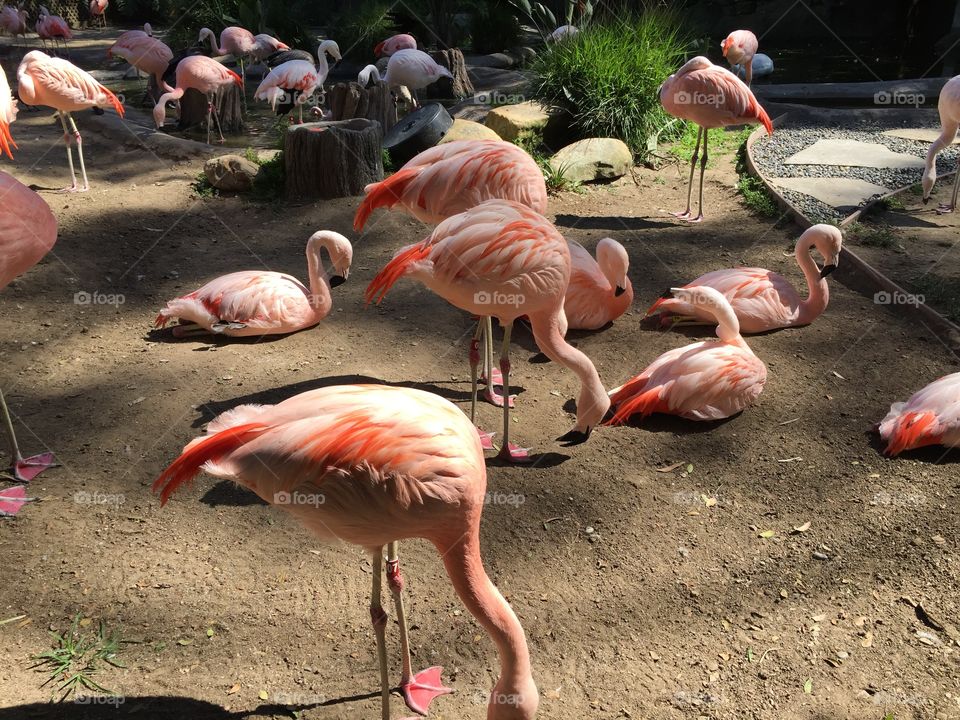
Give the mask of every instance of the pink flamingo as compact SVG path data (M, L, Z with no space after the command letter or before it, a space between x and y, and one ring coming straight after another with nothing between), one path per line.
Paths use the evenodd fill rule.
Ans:
M760 333L779 328L809 325L827 308L829 293L826 277L837 268L842 244L842 235L839 229L831 225L819 224L809 228L800 236L795 247L795 256L808 284L808 297L804 300L786 278L774 272L760 268L741 268L712 271L683 286L687 288L703 286L712 287L724 295L733 308L739 322L741 333ZM709 309L696 307L674 297L658 299L647 312L647 317L660 312L663 325L692 319L693 324L713 324L717 321ZM809 252L815 247L824 259L824 265L821 271Z
M758 49L758 40L755 34L748 30L737 30L730 33L721 45L723 55L732 66L740 66L744 68L746 86L751 86L753 61Z
M11 34L15 40L18 35L25 37L28 27L28 15L26 10L18 9L6 4L0 11L0 28Z
M610 238L603 238L597 243L595 260L581 244L568 240L572 265L572 271L564 302L564 311L569 329L582 330L596 330L619 318L632 304L634 294L631 282L627 276L629 260L626 250L621 244Z
M766 366L754 354L740 334L738 321L730 305L721 293L710 287L671 288L671 293L682 301L712 314L718 324L717 333L719 339L692 344L663 353L641 373L610 393L614 413L610 423L622 423L635 414L643 417L655 412L675 415L694 420L716 420L726 418L741 411L759 396L766 381Z
M107 57L118 56L137 69L154 77L157 88L163 88L163 76L173 58L173 54L171 50L166 44L142 31L137 30L124 33L107 51Z
M365 187L365 196L355 215L354 229L360 232L375 209L397 207L426 223L433 224L465 211L487 200L496 198L516 201L544 215L547 208L547 191L543 173L530 155L512 143L496 140L461 140L442 144L421 152L388 178ZM499 372L493 365L492 323L489 316L484 316L481 333L485 348L484 359L485 398L499 407L505 399L493 387L502 383ZM471 345L471 357L479 350ZM478 347L481 338L475 338Z
M406 34L397 34L386 39L375 46L374 51L376 57L390 56L402 49L417 49L417 44L416 40L412 35Z
M40 51L31 51L25 55L18 69L18 86L20 99L28 105L42 105L56 109L63 127L72 185L64 190L86 192L89 188L82 150L82 138L70 113L79 109L113 107L121 118L124 114L123 108L115 95L86 72L64 59L49 56ZM78 187L72 159L71 136L76 144L84 186Z
M221 87L233 83L242 87L242 80L237 74L211 58L201 55L187 56L177 64L176 71L175 89L164 84L166 91L158 100L153 110L153 116L157 129L163 126L165 119L165 107L167 102L173 100L179 101L187 90L192 88L204 94L208 98L207 131L207 144L210 144L211 126L211 114L216 123L220 138L219 142L225 142L220 128L218 115L212 97Z
M387 616L380 602L386 545L386 576L398 617L403 670L401 688L408 708L424 716L433 698L450 691L442 686L440 666L412 674L407 625L397 547L400 540L423 538L436 547L455 591L496 645L500 656L500 675L488 699L487 720L533 720L539 703L524 632L513 610L488 577L482 562L479 528L486 490L484 457L474 428L451 402L420 390L376 385L342 385L309 391L272 406L244 405L223 414L208 424L206 435L193 440L153 484L162 502L200 471L244 485L266 501L287 511L322 539L338 539L367 548L373 558L370 613L376 637L381 681L381 718L390 720L390 689L385 636Z
M402 87L412 91L423 89L443 77L453 77L448 69L438 64L426 53L416 49L400 49L390 56L385 74L381 77L376 65L368 65L358 74L358 83L365 88L372 78L377 83L382 82L391 88ZM413 106L417 108L418 104L415 96L411 96Z
M509 342L514 321L524 314L529 318L537 346L549 358L573 371L581 381L575 428L558 439L571 444L584 442L606 413L609 401L594 365L587 356L566 342L562 336L563 302L571 271L570 253L566 242L553 225L542 216L524 205L509 200L493 199L443 221L425 241L401 249L371 282L366 291L366 300L380 302L392 285L401 277L410 276L458 308L483 317L496 316L505 331L499 359L505 396L509 397ZM509 402L504 402L502 459L523 460L530 456L526 450L511 445L509 441ZM478 355L471 352L472 401L471 420L475 419ZM476 340L482 326L478 325Z
M43 42L45 48L48 41L53 41L55 49L59 49L59 44L62 39L66 51L66 41L72 39L72 32L68 24L62 17L50 14L49 10L42 5L39 6L40 14L35 26L36 32Z
M937 178L936 163L937 155L945 148L951 145L960 126L960 75L949 80L941 90L938 102L938 108L942 129L941 135L931 144L926 157L926 165L922 176L923 204L928 203ZM960 160L958 160L958 170L955 174L952 196L950 204L939 204L937 211L938 215L954 211L960 186Z
M18 110L17 102L12 94L3 69L0 66L0 155L5 153L12 161L13 157L11 148L17 148L10 131L10 126L16 118Z
M100 25L101 28L106 28L105 13L109 4L108 0L90 0L89 7L90 16Z
M258 34L254 36L254 49L249 53L254 60L259 61L279 51L290 50L289 46L281 41L267 34Z
M174 329L174 335L181 337L196 333L211 333L237 337L292 333L317 324L328 315L333 305L330 290L346 280L352 260L352 247L347 237L331 231L318 231L310 237L306 248L309 282L309 289L292 275L268 271L244 271L231 273L214 279L193 292L170 301L156 318L156 327L162 328L173 318L180 318L181 324ZM321 249L326 249L335 273L331 278L323 267Z
M886 445L885 453L892 458L904 451L930 445L942 445L948 447L960 447L960 371L940 378L914 394L909 400L892 404L889 412L878 427L881 438Z
M151 27L150 23L144 23L143 29L135 29L126 31L120 34L113 45L124 44L135 38L147 36L148 37L153 37L152 27ZM110 52L108 49L108 57Z
M50 251L57 239L57 221L47 203L36 193L6 173L0 171L0 266L0 289L4 288L15 278L30 269ZM0 389L0 405L11 450L12 462L11 475L17 482L28 482L44 470L57 465L53 453L48 452L24 459L20 451L9 410ZM0 502L0 514L14 514L19 507L4 506ZM22 490L17 490L12 496L24 497Z
M329 72L329 65L326 58L327 52L338 61L342 58L337 43L332 40L325 40L319 46L317 52L318 66L314 66L311 62L295 59L279 64L271 70L258 87L254 95L255 100L267 100L278 114L291 109L295 104L299 110L299 122L303 123L303 107L318 90L322 92L323 85ZM276 110L279 101L281 108Z
M706 57L698 56L688 61L664 82L659 91L660 101L665 111L676 117L693 122L698 125L698 137L691 160L687 208L683 213L675 213L675 217L697 223L703 219L703 178L708 155L707 146L709 129L758 122L763 124L769 134L773 135L773 127L769 117L747 85L726 69L712 64ZM699 192L699 213L692 219L690 205L694 173L702 137L703 145Z
M239 77L244 78L244 59L258 50L258 46L255 37L250 31L238 26L226 27L221 33L219 46L213 31L208 28L202 28L199 33L198 43L202 44L205 39L209 40L212 52L217 56L230 54L239 61L241 72Z

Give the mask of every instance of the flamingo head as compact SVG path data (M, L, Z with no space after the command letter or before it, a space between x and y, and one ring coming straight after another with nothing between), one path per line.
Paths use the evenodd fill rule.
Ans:
M380 82L381 78L379 71L375 65L368 65L359 72L357 80L358 84L365 88L369 85L371 79L378 83Z
M834 271L838 266L842 243L842 234L839 228L826 224L819 224L807 229L801 237L802 239L807 238L809 243L808 247L815 247L824 259L824 264L819 277L824 278Z
M376 45L374 49L374 53L377 58L381 57L383 53L384 47L386 41L382 41Z
M318 56L322 56L326 54L330 55L337 62L343 59L338 45L335 41L327 39L320 43L317 50Z
M936 166L935 159L924 171L922 177L922 188L923 192L922 197L922 201L925 205L929 202L931 194L937 178Z
M603 238L598 243L596 249L597 262L601 271L607 279L611 286L615 288L615 296L619 297L625 293L630 284L627 274L629 266L629 257L624 247L618 242L610 238Z
M165 121L165 102L158 102L153 109L152 113L156 128L160 129L163 125Z
M314 233L308 241L308 254L319 259L319 250L322 246L327 249L333 269L333 273L329 280L331 287L335 287L345 282L349 275L353 254L353 249L349 239L337 232L322 230Z
M717 290L708 286L689 286L687 287L671 288L668 295L695 307L702 309L717 319L718 325L716 332L718 337L725 342L733 342L740 337L739 323L731 305L725 296Z

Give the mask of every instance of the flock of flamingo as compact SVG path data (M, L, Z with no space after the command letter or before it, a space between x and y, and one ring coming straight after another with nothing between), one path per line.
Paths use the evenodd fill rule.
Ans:
M813 323L828 305L827 276L838 264L843 239L837 227L816 224L799 237L794 254L808 286L806 297L783 276L762 268L718 269L664 294L647 311L669 327L681 322L716 325L716 338L666 351L633 378L608 392L590 358L564 339L569 329L601 330L631 308L634 299L627 249L610 237L598 242L595 256L561 234L546 217L547 193L543 174L529 154L507 141L460 140L425 151L388 178L367 187L353 226L359 233L377 209L399 209L435 227L425 240L399 249L367 286L366 302L380 302L399 279L410 278L478 320L468 351L472 388L470 419L449 401L420 390L378 385L343 385L308 391L273 406L243 405L221 414L161 473L154 485L163 502L200 472L236 481L270 503L299 494L323 496L323 504L280 504L317 535L355 543L371 551L374 567L370 610L377 641L383 719L391 715L381 574L385 572L399 621L402 669L400 689L410 710L425 715L434 698L447 692L438 667L412 672L398 553L398 541L423 537L437 548L455 591L491 637L500 655L500 674L488 702L490 720L530 720L539 704L524 632L511 607L488 578L481 559L479 529L486 489L485 449L495 449L493 435L474 425L479 390L504 411L499 457L509 462L529 462L529 451L510 442L510 339L516 320L526 319L538 349L581 381L574 427L558 440L571 446L586 441L595 428L663 412L696 421L718 420L740 413L759 397L767 378L767 368L742 335ZM174 335L255 336L292 333L318 324L332 311L331 289L347 279L354 255L350 240L337 232L318 231L306 242L307 284L288 274L257 270L229 273L167 303L156 319L157 328L176 320ZM678 218L701 221L708 128L761 123L772 133L772 122L747 85L728 70L696 56L664 81L659 96L665 110L702 128L690 167L687 208ZM25 55L16 75L21 102L55 108L63 126L74 191L88 188L79 134L70 112L111 106L122 117L123 110L115 95L69 61L34 50ZM877 428L890 456L925 445L960 446L960 372L938 380L892 408ZM11 176L0 171L0 288L28 270L53 247L58 222L43 198ZM154 111L160 125L166 102L192 86L210 95L218 84L243 79L208 56L192 55L178 61L175 88L162 81L173 54L146 28L125 33L110 50L156 77L166 88ZM313 94L326 78L326 54L339 58L337 44L326 40L318 49L319 71L310 57L290 57L272 69L254 95L276 106L285 93ZM392 57L382 81L415 90L440 71L409 35L381 42L376 52ZM207 29L200 32L215 52L253 58L290 50L277 40L229 27L217 38ZM25 484L56 461L51 453L23 458L5 402L1 403L13 458L12 476ZM0 71L0 149L12 159L17 105ZM748 63L758 44L752 33L738 30L723 43L730 63ZM695 217L689 208L697 159L701 162L700 209ZM24 498L21 484L4 495L7 511ZM504 328L496 363L492 318ZM73 173L72 144L77 146L83 185ZM1 17L15 17L22 30L23 13L5 7ZM944 144L948 144L958 128L944 121Z

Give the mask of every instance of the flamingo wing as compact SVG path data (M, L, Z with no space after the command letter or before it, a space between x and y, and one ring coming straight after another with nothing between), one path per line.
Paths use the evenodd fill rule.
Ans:
M951 447L960 446L960 373L954 373L936 380L920 390L904 402L894 403L879 427L881 437L886 444L886 454L894 456L906 450L934 444L941 444Z
M11 159L13 159L11 148L17 148L10 131L10 125L16 118L18 110L17 103L12 94L3 69L0 67L0 155L5 154Z
M43 258L53 246L57 238L57 225L55 217L46 202L35 192L10 175L0 171L0 290Z
M273 107L282 95L284 90L296 90L308 95L313 93L320 84L320 80L317 70L311 63L300 60L291 60L274 67L259 85L255 93L255 99L270 101Z

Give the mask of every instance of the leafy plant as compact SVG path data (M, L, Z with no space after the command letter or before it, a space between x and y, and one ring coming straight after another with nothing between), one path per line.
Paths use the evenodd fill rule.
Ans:
M923 296L923 302L935 307L949 319L955 322L960 322L960 281L927 273L913 279L910 284L914 291Z
M252 195L253 199L264 202L272 202L282 197L285 186L285 175L284 154L281 150L268 159L262 159L258 157L254 161L259 165L260 169L254 179Z
M545 182L548 193L555 194L566 191L583 192L582 183L567 177L568 168L564 166L555 168L548 162L539 163L544 174Z
M219 194L218 190L210 183L204 171L200 171L196 177L192 186L196 195L201 198L210 198L218 196Z
M855 242L863 245L887 249L897 248L898 242L896 231L888 224L870 224L855 222L846 228L846 236Z
M114 694L92 678L103 668L102 663L121 668L126 666L117 658L122 641L118 632L107 633L104 622L100 621L97 633L86 633L81 630L81 615L77 614L68 630L61 634L49 632L55 643L53 648L33 656L36 664L30 667L50 674L44 685L56 682L56 691L62 700L81 689L107 694Z
M397 28L391 15L392 5L384 0L365 0L355 7L347 5L341 14L336 16L331 24L336 30L333 39L337 41L342 54L347 57L365 61L373 56L374 47L380 42L395 33Z
M589 22L593 14L593 3L589 0L563 0L563 22L558 22L557 15L549 6L541 2L530 2L530 0L508 0L519 12L523 14L546 43L551 33L561 25L575 25L582 30Z
M515 47L521 42L521 28L514 11L505 0L487 0L487 2L477 3L470 12L471 49L476 53L489 53L505 51Z

